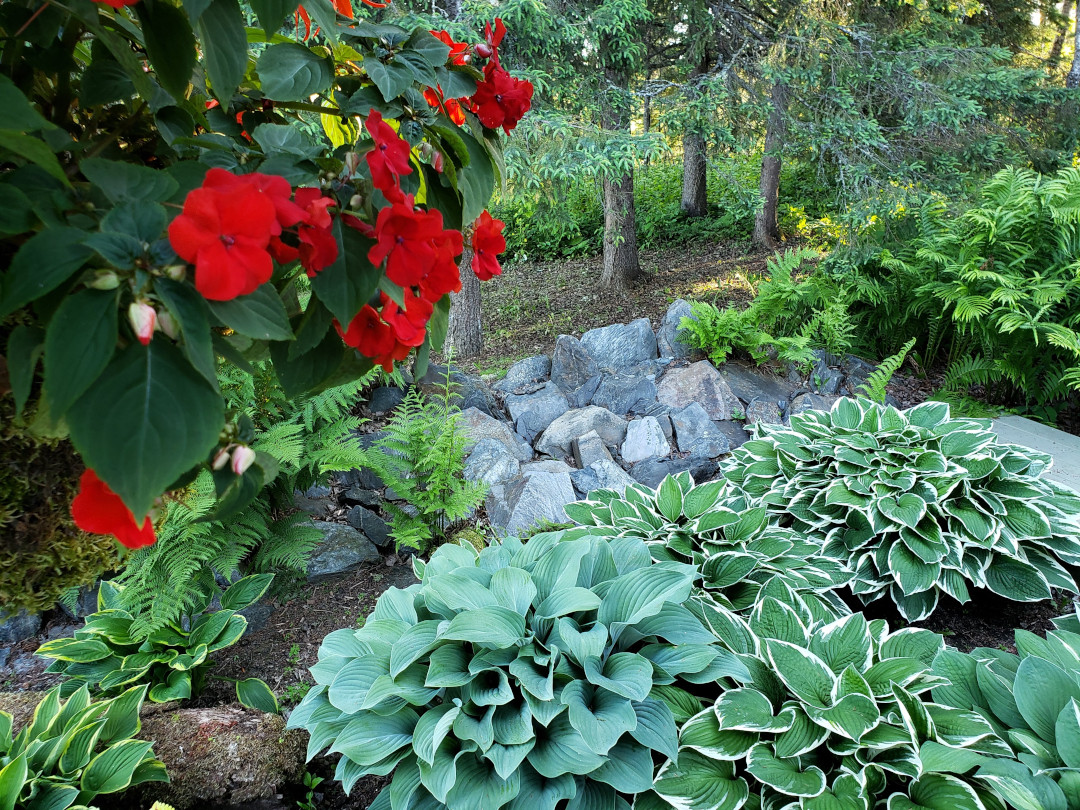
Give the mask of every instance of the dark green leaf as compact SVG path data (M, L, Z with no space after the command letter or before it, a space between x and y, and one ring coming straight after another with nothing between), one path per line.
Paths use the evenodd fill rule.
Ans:
M183 341L181 345L185 355L194 368L216 388L218 384L209 321L209 309L205 300L192 286L159 277L155 282L155 291L179 325Z
M292 359L289 355L289 343L277 342L270 343L270 353L277 376L287 396L297 396L306 392L315 390L334 375L342 363L346 349L336 331L330 330L313 350Z
M26 304L55 289L79 269L92 254L91 249L82 244L86 236L85 232L74 228L50 228L31 237L17 252L3 278L3 293L0 297L0 319Z
M278 101L307 101L311 95L328 90L332 80L331 65L325 58L314 53L308 48L297 43L271 45L259 56L257 67L262 89L266 97Z
M250 678L236 682L236 692L238 701L247 708L272 714L278 713L279 709L276 698L265 682L256 678Z
M24 233L32 229L36 221L30 201L22 191L10 184L0 184L0 235L11 235Z
M80 162L79 169L93 184L100 188L113 203L128 203L161 202L170 198L178 189L178 183L165 172L132 163L95 158L88 158Z
M280 30L285 19L294 12L298 4L297 0L251 0L250 4L266 34L268 39Z
M382 63L372 52L364 55L363 66L365 71L378 88L384 99L389 102L404 93L412 84L414 80L413 73L406 64L399 62L396 58L388 63Z
M185 96L196 62L196 43L187 15L178 8L161 0L145 1L136 4L135 9L141 21L146 49L158 79L163 88L179 100Z
M41 138L7 129L0 129L0 150L7 150L15 156L26 160L39 166L55 178L61 181L66 185L70 185L68 178L51 148Z
M90 247L109 264L120 269L130 269L134 267L136 261L143 256L144 252L142 244L139 240L127 234L114 232L100 232L89 235L85 241L86 245Z
M460 134L469 152L469 164L458 170L459 185L463 198L462 222L471 224L486 208L494 189L494 174L489 156L484 146L468 133L461 130Z
M224 405L219 395L191 366L171 343L159 337L146 347L134 343L113 360L85 394L72 407L67 417L72 441L90 467L118 494L136 516L147 515L155 500L176 478L203 459L216 443L224 421Z
M270 284L264 284L251 294L226 301L210 301L210 309L221 322L240 334L256 339L264 340L287 341L293 338L286 311L274 287Z
M22 325L14 328L7 342L7 360L9 376L16 409L16 417L21 413L29 397L32 386L35 369L44 347L45 332L39 328Z
M118 337L117 292L85 289L66 298L50 321L46 333L44 368L45 393L51 418L55 423L63 418L73 402L80 397L108 365L114 353Z
M381 274L366 257L372 242L354 229L344 225L341 217L337 217L333 224L333 232L339 247L338 256L334 263L317 274L311 281L312 288L344 329L374 294L378 286Z
M204 51L204 63L214 95L226 107L237 87L243 79L248 66L248 46L244 23L244 18L237 0L212 0L199 18L197 26Z
M51 126L47 120L36 110L10 78L4 75L0 75L0 107L4 112L4 122L5 128L25 132L30 132Z
M296 338L289 347L288 356L290 361L311 350L321 342L332 325L333 317L329 311L316 295L312 296L296 330Z

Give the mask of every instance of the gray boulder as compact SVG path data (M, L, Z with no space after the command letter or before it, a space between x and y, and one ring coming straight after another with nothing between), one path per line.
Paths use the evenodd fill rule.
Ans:
M611 461L612 457L603 441L595 431L591 431L573 440L571 449L577 468L584 469L597 461Z
M659 383L657 398L659 402L673 409L682 408L692 402L699 402L712 420L729 420L734 412L741 409L741 404L715 367L707 361L703 360L681 368L672 368L665 372Z
M542 459L537 461L531 462L521 465L520 472L520 476L527 477L537 473L564 474L568 475L572 472L573 468L563 461L555 459Z
M610 460L599 460L582 469L574 470L569 474L575 488L584 498L592 492L599 489L611 489L620 492L636 482L618 464Z
M468 408L461 412L458 427L466 438L466 449L471 450L482 439L491 438L501 442L514 457L521 461L529 461L533 456L532 448L505 423L476 408Z
M520 388L546 380L549 376L551 371L551 358L545 355L538 355L521 360L511 366L504 377L492 386L496 390L508 394L517 392Z
M390 533L388 524L378 514L361 506L356 506L349 510L347 517L349 525L360 531L377 546L387 546L390 542Z
M732 450L739 447L751 438L750 434L746 429L744 424L736 421L728 420L713 423L728 441Z
M731 442L709 417L700 403L694 402L682 409L671 413L671 420L679 451L711 458L730 452Z
M770 399L763 397L758 397L751 401L747 406L745 415L747 424L761 423L777 425L782 424L783 420L781 411L777 400ZM783 400L785 405L787 400Z
M464 373L452 366L450 370L450 389L453 396L453 403L463 409L476 408L491 416L499 414L499 408L490 389L478 378ZM422 393L429 398L438 396L442 391L446 381L447 370L445 365L430 364L424 376L416 383Z
M657 420L653 417L644 417L643 419L630 422L627 428L626 438L622 446L621 453L623 460L629 463L635 463L646 459L666 456L671 453L671 448Z
M323 533L324 538L316 547L308 561L307 574L308 580L316 580L354 570L363 564L381 561L381 555L373 543L358 530L348 525L325 522L313 523Z
M844 357L841 365L841 369L845 377L848 388L853 392L858 386L866 384L869 377L878 367L854 355L849 354Z
M657 334L657 343L658 353L661 358L689 358L702 359L704 355L701 350L692 348L678 340L680 330L679 325L683 318L695 319L689 303L683 299L676 299L669 307L662 321Z
M601 370L614 371L634 366L645 361L655 360L658 356L656 338L648 319L642 318L627 324L617 324L588 331L582 337L581 344L595 360Z
M21 610L14 615L4 614L0 615L0 643L17 643L32 637L38 633L41 627L41 616L36 613L30 613L25 610Z
M385 386L374 389L371 393L368 403L369 410L374 414L380 414L388 412L399 406L404 399L405 394L401 389L393 386Z
M486 438L476 443L466 461L464 476L466 480L483 482L490 486L504 482L516 476L520 470L520 462L502 442L493 438Z
M529 475L516 478L506 484L493 487L487 498L487 512L490 523L498 531L513 535L524 531L545 520L560 523L568 522L565 506L577 499L569 474L564 473L536 472Z
M790 417L809 410L820 410L829 411L840 398L836 396L824 396L812 393L805 393L798 396L793 399L788 409L787 416Z
M507 395L505 401L506 407L515 423L516 431L530 443L558 417L567 412L570 408L566 397L555 383L547 382L541 389L532 393Z
M711 479L718 472L718 465L710 459L693 455L682 458L672 457L646 460L632 466L629 472L630 476L640 483L652 489L659 487L660 483L669 475L674 475L688 470L696 482L701 483Z
M591 399L591 404L606 408L616 414L625 415L631 412L639 413L656 403L657 387L653 381L644 377L633 375L618 374L614 375L604 375Z
M719 370L722 377L732 391L742 402L748 403L757 398L787 401L794 389L795 383L785 379L751 369L742 365L730 362L724 364Z
M588 394L590 399L599 382L600 370L595 360L576 338L568 335L561 335L557 338L551 362L550 379L573 401L580 401L579 391L592 385ZM573 407L581 407L589 403L587 399Z
M570 454L573 440L594 430L608 447L617 447L621 445L625 437L627 423L624 419L603 408L596 406L588 406L568 411L553 421L542 434L536 444L536 448L539 453L553 456Z

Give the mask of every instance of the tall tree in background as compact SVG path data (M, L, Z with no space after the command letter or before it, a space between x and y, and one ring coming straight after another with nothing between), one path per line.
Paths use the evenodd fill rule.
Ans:
M784 80L777 80L772 86L769 101L770 111L768 115L759 185L760 207L755 215L752 243L757 247L775 249L780 239L778 219L780 177L782 165L782 154L786 139L789 90Z

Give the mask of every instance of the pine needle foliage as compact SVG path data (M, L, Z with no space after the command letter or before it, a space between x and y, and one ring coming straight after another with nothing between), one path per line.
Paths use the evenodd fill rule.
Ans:
M411 388L386 427L385 436L365 451L362 463L355 465L370 467L410 508L404 508L389 500L383 506L391 514L390 532L398 548L409 547L423 552L437 541L444 539L452 525L466 516L481 503L486 492L485 484L464 480L465 439L458 427L461 414L455 411L448 375L438 396L427 400L417 387Z
M355 441L348 441L362 421L349 413L372 376L304 398L289 400L277 384L270 368L257 364L252 375L222 365L219 379L229 407L250 417L257 431L253 447L278 459L279 474L248 507L224 520L213 520L212 511L217 501L211 475L204 471L179 497L168 503L154 544L131 555L118 581L123 585L124 608L137 618L131 630L142 637L174 621L202 599L207 590L215 587L215 574L229 578L234 572L255 573L285 571L303 573L310 553L323 536L305 514L293 514L292 493L318 483L330 471L362 466L365 457Z

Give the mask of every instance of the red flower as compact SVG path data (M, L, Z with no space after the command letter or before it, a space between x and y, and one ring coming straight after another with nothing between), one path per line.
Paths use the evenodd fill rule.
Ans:
M134 5L140 0L95 0L95 1L118 10L126 6Z
M402 360L409 354L410 347L399 344L391 327L381 320L378 312L369 305L365 305L349 325L347 330L343 331L339 323L335 319L334 326L346 344L355 348L362 354L372 359L388 372L392 371L394 362Z
M337 259L339 251L337 241L330 230L301 226L298 235L300 243L298 251L300 262L309 277L313 277L320 271L326 268Z
M485 28L485 44L490 51L489 55L495 64L498 64L498 57L497 50L505 36L506 32L506 28L501 18L495 18L495 24L493 29L491 22L486 23Z
M433 303L407 289L404 293L405 309L399 308L397 304L384 293L382 293L382 318L393 329L397 342L409 347L419 346L424 342L427 324L433 312Z
M415 208L411 195L380 210L375 225L376 244L369 249L368 258L376 267L386 260L386 276L401 287L416 287L437 261L438 257L434 240L443 234L442 214L437 210L426 211Z
M494 276L501 274L501 267L498 260L498 255L506 250L506 241L502 234L504 223L492 217L489 212L484 210L476 222L474 228L472 239L473 256L471 266L476 276L482 281L490 280Z
M448 57L454 65L464 65L468 63L468 44L454 41L450 34L444 30L438 31L432 30L430 33L442 42L450 47L450 52Z
M249 188L267 196L274 206L277 224L272 230L273 235L279 235L282 229L293 226L307 218L308 214L297 199L296 203L291 201L292 189L287 180L281 176L264 174L256 172L243 175L236 175L224 169L212 168L206 174L202 188L230 189Z
M397 190L398 185L397 177L413 172L409 163L410 147L389 124L385 123L379 111L371 110L365 124L375 143L375 148L365 156L372 176L373 185L384 192Z
M441 85L438 89L426 88L423 94L425 99L432 108L439 109L440 107L445 110L446 114L455 124L462 125L466 122L464 112L460 103L457 99L445 99L442 94Z
M251 183L240 183L231 188L204 187L192 190L186 197L182 213L170 223L168 231L171 244L179 256L195 265L195 286L204 297L211 300L228 300L251 293L272 276L273 266L267 247L274 232L280 233L280 226L270 194L262 192Z
M432 242L435 248L435 260L426 276L420 282L419 287L422 295L428 300L434 302L439 300L444 295L451 292L459 292L462 286L456 257L461 254L463 246L462 234L458 231L446 230Z
M153 524L147 515L139 522L119 497L90 469L86 469L80 478L80 490L72 503L71 511L75 524L83 531L94 534L112 534L123 546L133 549L151 545L156 541Z
M472 107L486 128L495 129L501 126L506 133L510 132L530 108L534 87L529 81L516 79L500 67L495 60L484 67L484 81L478 84L476 92L471 98Z

